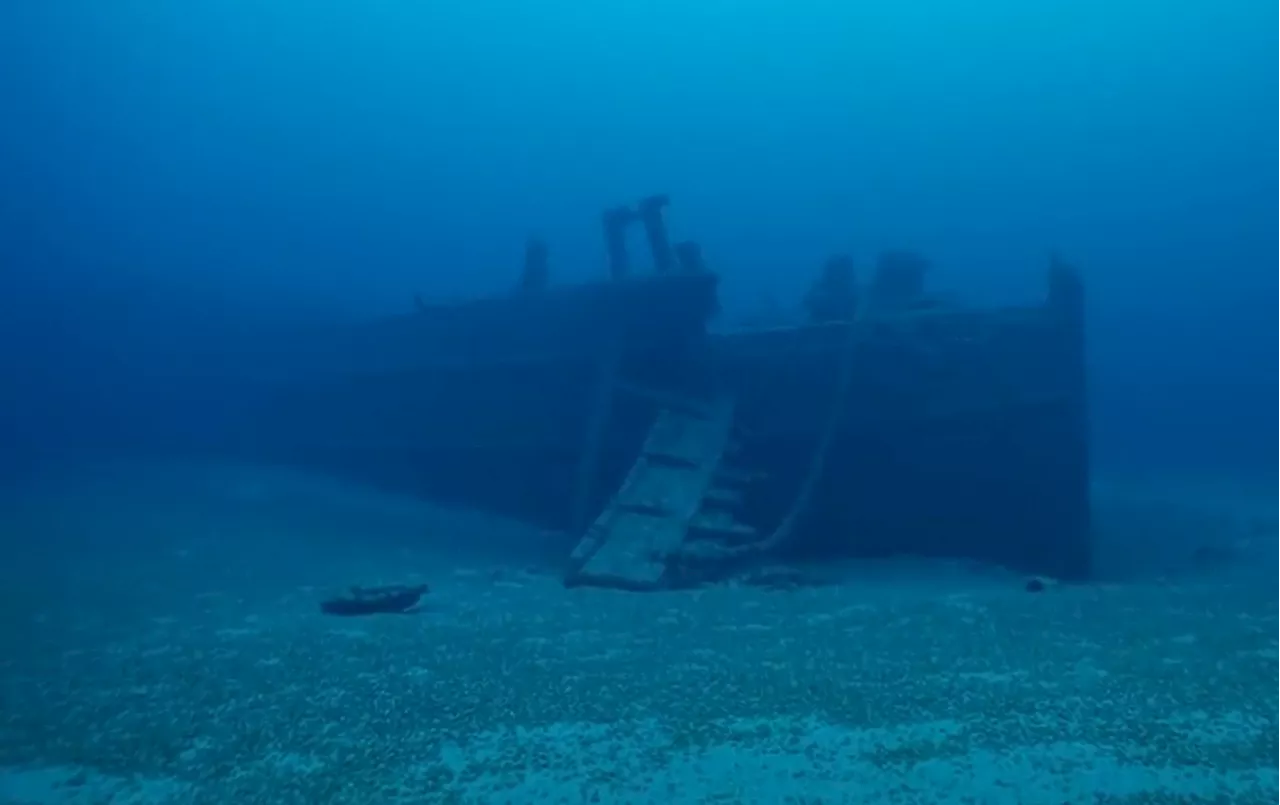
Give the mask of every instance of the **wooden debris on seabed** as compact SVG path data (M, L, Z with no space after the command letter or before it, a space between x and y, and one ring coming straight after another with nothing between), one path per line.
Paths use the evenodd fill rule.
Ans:
M370 587L352 586L346 594L327 599L320 603L321 613L338 616L362 616L376 614L406 614L412 612L419 604L423 595L429 591L429 586L425 584L403 585L405 584Z

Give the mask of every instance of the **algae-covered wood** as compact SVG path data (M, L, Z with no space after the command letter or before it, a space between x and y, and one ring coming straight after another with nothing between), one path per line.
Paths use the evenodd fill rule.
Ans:
M639 590L659 588L667 572L669 557L679 551L728 444L734 409L732 399L725 397L715 403L705 417L668 409L658 415L625 482L573 551L566 579L571 584L589 584Z

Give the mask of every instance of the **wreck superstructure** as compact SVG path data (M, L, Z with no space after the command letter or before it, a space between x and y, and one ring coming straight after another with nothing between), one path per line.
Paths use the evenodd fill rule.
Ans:
M572 535L576 541L565 566L565 582L645 590L682 586L725 577L762 560L914 554L971 558L1065 579L1084 579L1090 572L1087 425L1082 284L1076 272L1056 261L1049 267L1047 296L1036 305L979 310L933 300L922 291L917 262L896 260L842 304L802 325L713 332L719 277L705 268L695 244L670 244L660 215L666 199L655 197L604 215L609 279L561 288L547 282L545 247L530 246L520 287L509 296L444 306L419 305L417 311L334 337L320 366L278 396L258 424L274 449L349 462L361 457L410 465L423 493L509 514ZM625 228L643 224L654 270L633 272L625 246Z

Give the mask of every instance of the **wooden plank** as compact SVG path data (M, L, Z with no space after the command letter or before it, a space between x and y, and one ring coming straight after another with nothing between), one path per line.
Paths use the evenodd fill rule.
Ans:
M699 419L670 411L662 413L652 426L644 446L619 494L588 532L575 551L566 583L599 585L634 590L659 589L667 569L667 557L677 552L685 539L690 521L698 514L705 493L730 434L733 406L726 400L711 419ZM689 466L673 465L652 459L654 453L670 453L689 458Z
M674 518L658 518L622 512L612 524L609 538L578 573L578 583L636 590L657 589L666 570L666 556L683 542L686 530L682 522Z

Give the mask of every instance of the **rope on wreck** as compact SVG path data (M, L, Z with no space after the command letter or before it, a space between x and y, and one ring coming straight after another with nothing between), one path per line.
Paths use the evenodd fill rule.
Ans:
M833 399L823 428L821 437L813 453L807 473L790 509L772 533L763 540L745 547L751 553L763 553L773 550L791 538L801 518L809 509L818 485L824 475L828 458L851 392L854 372L857 337L867 306L865 301L848 321L848 329L842 349Z

